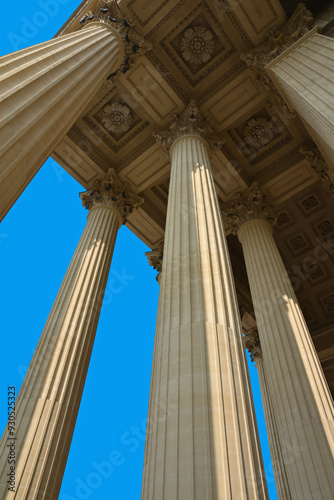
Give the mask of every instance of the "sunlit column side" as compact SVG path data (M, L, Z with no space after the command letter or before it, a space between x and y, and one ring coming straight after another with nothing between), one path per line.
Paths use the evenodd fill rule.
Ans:
M161 278L148 419L142 491L142 500L211 500L268 499L244 350L241 337L240 322L230 262L207 151L210 140L209 126L201 120L196 104L192 101L179 119L173 119L170 129L157 135L158 142L171 147L171 172Z
M284 452L280 446L275 418L275 412L272 404L267 382L266 377L266 368L264 363L260 341L257 329L256 328L244 334L246 335L243 338L246 349L248 349L251 358L257 368L262 400L267 432L270 451L277 492L278 500L292 500L289 488L286 471L286 466L288 467L288 461L285 460Z
M107 76L116 72L120 65L128 65L131 55L144 51L148 46L142 38L128 28L129 24L121 17L114 1L110 0L104 14L97 7L96 14L82 19L83 29L19 51L0 58L0 105L1 109L0 124L0 221L3 218L62 138L82 113Z
M16 447L15 494L8 490L7 480L8 466L7 429L3 435L0 447L0 499L5 500L57 500L74 429L87 372L118 229L141 200L119 181L112 169L104 179L96 182L92 189L80 194L84 206L89 210L88 221L70 264L51 311L18 396L16 407Z
M242 243L247 271L261 343L263 355L267 369L266 378L274 410L280 448L293 447L294 459L286 469L291 497L295 500L315 499L324 500L334 497L334 469L333 402L318 358L310 335L273 236L271 224L275 219L274 213L255 183L244 195L236 195L234 205L225 209L225 218Z
M326 151L331 153L332 158L334 153L334 39L318 34L315 28L267 65L266 69L276 86L292 109L295 109L309 126L310 134L314 130L317 135L313 138L318 143L317 136L321 137L323 143L327 146ZM322 143L317 145L322 150Z

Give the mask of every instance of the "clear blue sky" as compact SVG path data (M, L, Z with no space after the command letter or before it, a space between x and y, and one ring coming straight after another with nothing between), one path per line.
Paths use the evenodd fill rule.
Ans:
M147 413L156 314L159 290L154 271L149 266L144 253L149 249L123 225L118 234L105 300L101 314L86 384L59 499L64 500L106 499L140 500L144 449L144 430ZM0 367L0 424L3 429L6 421L7 386L14 385L19 389L42 330L72 256L85 226L87 213L81 205L78 193L84 189L50 158L0 225L0 235L2 344ZM78 5L78 1L70 0L30 0L14 4L9 2L2 6L1 55L51 39ZM277 500L265 430L256 370L252 364L250 369L263 451L264 462L271 500ZM115 466L100 468L101 462L114 461Z

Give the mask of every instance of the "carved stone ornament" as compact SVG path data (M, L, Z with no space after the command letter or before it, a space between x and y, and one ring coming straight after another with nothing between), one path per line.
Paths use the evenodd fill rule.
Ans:
M148 260L149 265L153 267L156 271L157 269L158 273L156 277L158 283L160 278L162 270L163 254L163 250L164 244L162 241L157 248L151 251L147 252L145 252L145 254Z
M100 22L108 25L115 29L122 40L124 45L124 58L122 63L116 72L108 76L108 79L114 78L118 72L126 73L130 69L130 65L135 54L141 54L152 49L152 44L136 33L132 28L131 19L124 18L121 12L120 8L115 0L99 0L96 9L88 12L81 18L80 23L83 28L93 22Z
M225 141L221 138L215 135L212 129L209 119L203 119L198 108L195 100L191 100L182 114L178 118L176 114L171 117L169 128L166 130L161 131L153 135L158 143L162 145L168 152L175 141L179 138L186 135L195 135L202 137L208 144L212 150L221 149Z
M265 220L274 225L277 219L277 215L268 202L268 197L262 194L256 182L254 182L246 192L242 194L240 193L236 193L233 198L233 203L223 208L222 213L224 220L229 226L233 234L237 234L241 226L246 222L250 220L259 219Z
M198 26L196 27L187 29L181 41L181 46L182 56L184 60L194 64L200 64L205 63L209 61L214 50L214 44L213 35L211 31L203 27Z
M247 125L244 130L244 139L247 144L256 148L259 149L269 143L273 139L274 135L274 131L273 122L263 117L255 118L248 121Z
M117 134L127 132L130 128L133 119L129 108L119 102L114 102L105 106L103 110L103 116L102 120L104 125L106 129Z
M121 182L113 169L109 169L107 175L102 180L98 180L93 183L93 188L79 194L82 201L82 205L89 210L94 207L100 205L109 205L116 209L122 217L123 225L126 221L128 216L143 203L143 199L130 191L128 184Z
M316 173L322 180L322 185L323 189L330 193L334 198L334 184L332 180L329 175L329 168L321 153L315 144L305 144L300 147L300 151L305 157L309 163L312 171Z
M262 351L259 337L257 329L255 329L250 333L248 334L243 336L243 340L245 348L249 351L251 360L252 362L255 361L255 362L261 359L263 359L262 355Z
M265 69L266 64L267 65L308 32L312 26L314 21L312 14L303 3L299 3L295 11L285 25L279 29L273 28L267 32L267 41L259 47L253 49L249 52L241 55L241 59L246 62L247 66L258 73L258 83L269 93L269 97L273 104L277 104L286 106L284 101Z

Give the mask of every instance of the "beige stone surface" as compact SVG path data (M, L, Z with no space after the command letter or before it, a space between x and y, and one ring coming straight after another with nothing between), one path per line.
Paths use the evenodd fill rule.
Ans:
M205 142L197 135L186 135L176 140L172 147L171 158L172 165L162 268L148 420L142 492L142 500L189 500L200 499L211 500L264 499L268 498L244 351L241 338L240 322L226 240L221 220Z
M16 485L14 494L7 490L8 454L6 429L3 435L0 446L0 500L57 500L78 412L92 350L118 229L124 223L128 213L138 206L141 200L130 192L117 178L112 169L103 180L96 183L91 190L81 194L83 203L89 211L87 224L81 237L51 311L16 401Z
M286 470L291 496L295 500L315 499L328 500L334 497L333 453L334 449L333 402L309 333L285 268L272 235L272 227L265 219L256 219L243 222L237 235L242 243L262 349L266 365L266 377L275 416L280 447L283 453L286 449L293 450L293 456Z
M246 349L248 349L251 358L255 363L258 373L265 420L271 457L272 461L272 467L274 474L278 500L292 500L287 478L286 468L289 467L290 460L294 458L288 449L282 450L278 434L274 408L272 403L267 381L266 376L266 368L264 363L259 335L257 329L255 320L246 312L242 318L242 323L244 336L243 339ZM253 324L250 329L244 327L248 324Z
M308 130L328 161L333 165L334 145L334 111L333 107L334 91L334 67L333 63L334 55L334 39L326 36L320 35L316 27L270 63L266 68L278 89L285 98L291 109L296 110L308 126Z
M0 102L1 108L0 133L0 220L4 217L10 208L82 112L108 75L119 66L123 57L123 44L115 30L105 23L92 23L81 30L2 57L0 61Z

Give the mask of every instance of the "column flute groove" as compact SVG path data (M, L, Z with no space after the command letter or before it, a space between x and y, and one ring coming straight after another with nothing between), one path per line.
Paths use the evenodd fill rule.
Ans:
M210 130L203 122L196 106L192 101L180 118L174 118L170 130L157 134L157 140L170 148L171 170L162 271L160 281L160 290L154 359L148 421L158 413L157 407L165 406L166 410L157 426L148 432L145 454L142 500L181 500L256 499L268 499L252 404L248 399L250 395L236 302L223 226L220 219L207 150L207 142L213 143ZM200 137L205 128L205 137Z
M80 195L85 207L90 210L86 226L45 326L38 346L17 399L16 410L16 441L15 490L9 491L7 487L7 433L5 429L0 446L0 499L5 500L9 499L26 500L56 500L59 491L87 373L89 362L118 229L125 222L126 218L142 201L139 197L132 193L126 184L122 184L112 168L103 180L96 181L92 189Z
M333 427L334 415L333 402L309 333L285 268L273 238L271 225L277 217L255 183L243 195L237 194L233 204L225 209L224 215L232 230L242 243L265 365L271 367L265 373L273 411L266 414L274 413L277 430L277 449L284 453L293 446L293 460L285 470L291 497L295 500L313 499L324 500L334 496L333 466L334 442Z

